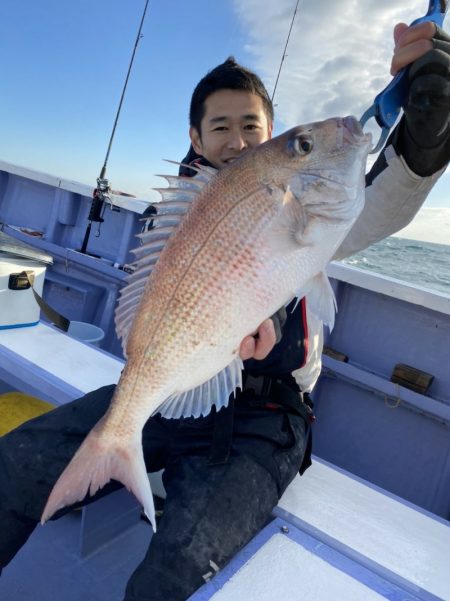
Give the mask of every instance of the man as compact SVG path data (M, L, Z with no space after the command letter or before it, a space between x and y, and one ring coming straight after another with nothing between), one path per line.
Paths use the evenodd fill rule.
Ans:
M272 509L293 477L308 466L310 419L307 392L311 390L320 371L321 325L309 312L303 299L294 311L281 311L259 327L258 336L245 338L240 353L245 361L244 390L227 409L200 419L165 420L157 416L150 419L143 430L144 454L149 471L165 468L164 479L167 495L164 513L145 558L129 580L124 599L128 601L182 601L191 595L217 567L221 568L270 518ZM400 229L413 217L449 160L450 39L429 23L410 28L402 25L395 29L396 45L392 67L393 72L411 63L409 101L404 117L368 178L366 208L338 252L339 257L346 256ZM94 423L105 413L114 389L105 387L26 424L0 439L0 567L8 564L35 527L53 485ZM265 88L257 76L229 60L204 77L194 92L190 110L192 146L202 161L220 169L243 152L271 138L273 110ZM116 487L113 482L96 496L104 495Z

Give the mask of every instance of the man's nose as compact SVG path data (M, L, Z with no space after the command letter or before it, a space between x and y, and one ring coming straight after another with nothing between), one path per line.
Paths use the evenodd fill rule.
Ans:
M247 143L243 133L240 129L233 129L230 133L228 140L228 146L234 150L242 150L247 147Z

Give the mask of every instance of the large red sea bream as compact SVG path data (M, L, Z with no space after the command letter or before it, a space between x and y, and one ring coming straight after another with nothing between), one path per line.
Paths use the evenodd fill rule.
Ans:
M93 494L111 479L119 480L139 499L154 527L154 508L141 445L142 429L150 416L158 412L167 417L198 416L208 414L213 404L219 408L227 404L230 394L241 385L241 361L238 353L241 341L281 307L297 297L307 296L310 310L331 326L334 319L334 297L324 269L363 208L365 163L370 147L370 136L364 135L357 121L349 116L298 126L246 153L218 172L202 167L195 178L167 177L170 186L162 191L163 201L157 205L156 228L141 235L141 246L136 250L137 266L122 292L116 315L117 331L123 341L127 362L108 411L91 431L55 485L42 516L43 523L59 509Z

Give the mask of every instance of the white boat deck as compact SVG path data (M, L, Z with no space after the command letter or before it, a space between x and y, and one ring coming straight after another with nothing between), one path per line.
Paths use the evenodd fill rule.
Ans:
M420 509L321 461L315 460L314 469L306 472L302 478L298 477L283 496L276 512L278 516L286 518L295 515L293 522L310 534L320 532L323 540L339 542L337 548L362 563L392 577L398 576L397 581L404 581L437 597L450 599L450 523Z

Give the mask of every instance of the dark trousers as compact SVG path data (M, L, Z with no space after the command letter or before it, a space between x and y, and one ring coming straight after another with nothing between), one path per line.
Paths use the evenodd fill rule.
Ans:
M123 601L183 601L204 583L206 575L212 571L211 562L221 568L264 526L279 498L298 471L305 452L307 427L302 417L288 412L258 406L258 397L244 392L234 403L233 433L229 450L222 459L211 453L217 434L214 427L221 413L197 419L166 420L156 415L148 421L143 431L144 455L149 472L165 468L163 477L167 495L163 514L144 560L130 577ZM53 485L91 428L106 411L115 388L111 386L102 388L27 423L0 439L0 567L7 565L29 537L38 522ZM114 481L84 503L91 502L119 487ZM56 518L66 512L67 508L58 513Z

